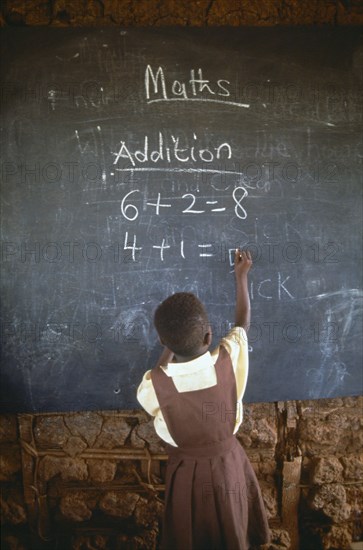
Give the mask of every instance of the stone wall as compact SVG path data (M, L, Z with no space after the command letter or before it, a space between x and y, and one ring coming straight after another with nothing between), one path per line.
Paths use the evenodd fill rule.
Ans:
M362 514L363 510L363 433L362 429L363 421L363 399L346 398L340 399L301 402L298 406L299 420L297 427L297 439L303 456L301 508L300 514L301 520L303 547L314 548L313 541L317 541L316 549L321 540L322 548L337 549L350 548L351 541L363 540Z
M251 26L292 25L358 25L363 23L363 8L361 0L286 0L282 2L278 0L202 0L195 1L177 0L163 0L155 2L148 0L24 0L2 0L2 24L19 25L86 26L104 25L141 26L185 25L202 26L214 26L227 25L238 26L247 25Z
M162 513L165 466L165 451L162 442L155 434L151 419L142 411L99 411L79 413L0 416L0 435L2 534L2 549L18 550L55 549L153 550L158 547L159 526ZM238 436L250 459L259 479L273 535L269 550L280 550L299 547L303 550L343 550L351 548L351 542L363 539L362 514L363 495L362 416L363 398L358 398L245 405L245 417Z

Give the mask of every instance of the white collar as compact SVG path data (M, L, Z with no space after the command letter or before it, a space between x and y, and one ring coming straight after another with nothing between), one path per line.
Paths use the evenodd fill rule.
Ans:
M165 373L170 377L182 375L186 375L198 372L213 365L218 357L212 357L211 353L208 351L202 355L193 360L186 362L178 362L180 363L170 362L166 367L162 367Z

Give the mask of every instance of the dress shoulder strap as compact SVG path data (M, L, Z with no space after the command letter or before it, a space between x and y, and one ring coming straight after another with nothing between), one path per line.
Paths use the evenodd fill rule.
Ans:
M178 393L174 384L172 380L163 370L161 366L155 366L151 371L151 377L153 384L159 403L164 401L163 398L168 396L172 393L173 394Z
M215 363L215 367L217 379L217 383L222 383L224 384L231 380L231 376L234 382L234 372L231 358L225 347L220 344L218 357Z

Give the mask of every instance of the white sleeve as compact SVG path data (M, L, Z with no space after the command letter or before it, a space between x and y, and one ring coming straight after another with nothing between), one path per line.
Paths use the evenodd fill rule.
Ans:
M161 410L151 378L151 372L150 370L145 373L141 383L138 388L137 393L137 399L142 406L150 415L154 417L154 425L157 435L172 446L178 446L170 434Z
M232 363L236 378L237 394L237 399L241 400L245 392L247 382L249 365L248 358L248 341L246 331L241 327L235 326L219 343L225 347L231 358Z
M152 383L151 376L151 372L149 369L144 375L141 383L138 388L137 393L137 398L139 402L146 411L152 416L156 416L160 409L159 405L154 388Z

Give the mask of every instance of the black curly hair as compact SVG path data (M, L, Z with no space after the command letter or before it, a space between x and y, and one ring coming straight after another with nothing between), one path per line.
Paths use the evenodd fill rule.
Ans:
M197 297L193 293L179 292L170 296L159 305L154 314L154 321L155 327L163 344L176 354L186 357L196 355L204 344L205 336L209 329L209 323L207 314L203 305Z

